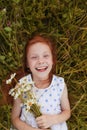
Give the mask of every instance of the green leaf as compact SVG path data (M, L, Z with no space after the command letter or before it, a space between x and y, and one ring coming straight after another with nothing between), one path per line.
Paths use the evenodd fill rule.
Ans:
M5 56L1 55L0 56L0 60L5 60Z
M11 32L13 30L9 27L5 27L4 30L7 32Z

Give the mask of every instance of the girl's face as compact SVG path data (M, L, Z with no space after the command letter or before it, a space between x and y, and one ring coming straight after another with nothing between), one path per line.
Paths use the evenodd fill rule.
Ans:
M27 54L27 59L28 65L32 73L33 79L36 79L45 80L49 78L49 74L52 68L53 63L53 59L51 51L48 45L47 45L43 43L39 42L30 46Z

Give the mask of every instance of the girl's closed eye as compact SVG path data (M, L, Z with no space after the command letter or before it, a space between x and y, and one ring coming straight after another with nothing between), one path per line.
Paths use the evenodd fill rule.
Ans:
M45 54L44 57L47 58L49 57L49 54Z
M39 57L36 56L32 56L31 59L37 59Z

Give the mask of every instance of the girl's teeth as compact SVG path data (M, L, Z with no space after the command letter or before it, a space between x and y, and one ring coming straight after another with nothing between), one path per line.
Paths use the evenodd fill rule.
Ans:
M42 70L46 70L47 68L48 67L44 67L40 68L36 68L36 70L41 71Z

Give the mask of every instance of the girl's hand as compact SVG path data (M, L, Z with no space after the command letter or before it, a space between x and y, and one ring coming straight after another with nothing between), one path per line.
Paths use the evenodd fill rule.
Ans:
M43 128L46 129L44 128L48 128L53 125L53 124L52 120L51 115L43 115L41 116L36 118L36 121L39 128ZM42 129L42 130L43 130L43 129Z

